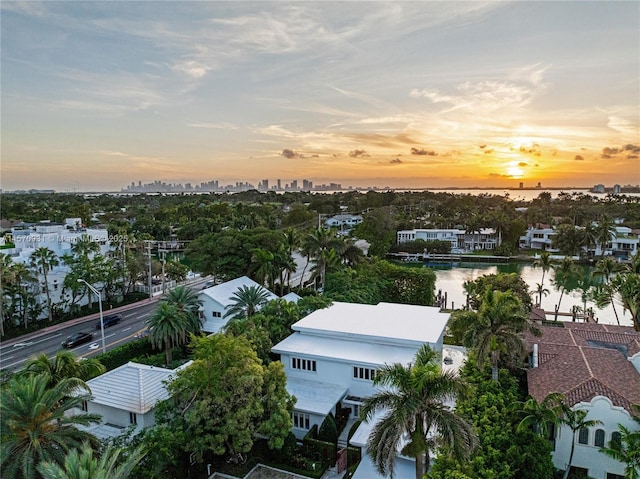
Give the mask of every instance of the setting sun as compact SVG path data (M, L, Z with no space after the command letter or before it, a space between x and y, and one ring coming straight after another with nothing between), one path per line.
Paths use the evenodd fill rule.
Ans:
M513 178L521 178L525 175L524 174L523 170L517 166L511 166L507 168L507 175Z

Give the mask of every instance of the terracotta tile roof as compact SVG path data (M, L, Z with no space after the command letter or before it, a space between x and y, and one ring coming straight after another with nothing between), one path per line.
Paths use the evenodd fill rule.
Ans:
M542 337L535 337L529 334L526 339L529 350L537 343L539 351L538 359L540 367L529 369L527 375L529 393L540 402L550 392L559 392L565 395L570 406L582 401L588 401L599 395L608 397L614 405L623 407L630 412L632 404L640 404L640 374L627 358L640 351L640 334L631 328L600 324L580 323L563 323L563 327L544 325L540 326Z

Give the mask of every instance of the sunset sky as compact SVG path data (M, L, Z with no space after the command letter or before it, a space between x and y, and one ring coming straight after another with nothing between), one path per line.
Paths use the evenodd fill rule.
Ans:
M202 182L216 179L222 182L309 179L317 183L336 181L346 186L437 187L502 186L584 186L640 183L640 2L325 2L1 2L1 185L3 189L52 188L61 191L118 190L133 181Z

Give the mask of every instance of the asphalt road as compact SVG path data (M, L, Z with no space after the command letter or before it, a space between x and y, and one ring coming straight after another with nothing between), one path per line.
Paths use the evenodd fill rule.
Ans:
M22 369L25 363L30 357L43 353L47 354L51 358L55 357L57 352L64 349L61 344L68 336L77 332L92 332L94 341L69 349L80 357L87 358L96 356L102 353L102 343L99 319L96 314L48 328L46 333L37 332L3 343L0 347L0 369L14 371ZM103 312L105 316L117 312L124 317L119 324L104 329L105 345L107 351L130 341L135 340L134 336L139 332L145 329L145 322L156 307L159 297ZM189 284L194 290L199 291L206 277Z

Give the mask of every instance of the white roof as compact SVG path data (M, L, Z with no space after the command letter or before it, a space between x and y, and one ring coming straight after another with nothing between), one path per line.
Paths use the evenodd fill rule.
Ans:
M167 369L130 362L124 365L103 374L86 382L92 393L91 402L135 413L144 414L154 408L157 402L168 398L169 396L164 383L172 377L178 370ZM180 368L186 367L190 362Z
M442 335L449 318L449 314L440 312L439 308L434 307L389 303L382 302L376 305L335 302L330 306L323 309L317 310L294 324L291 329L304 333L354 339L365 339L394 344L407 344L420 345L426 342L433 344L437 343Z
M233 303L232 300L233 294L237 292L241 286L249 287L253 286L262 288L269 293L268 301L269 300L277 299L279 297L277 296L253 280L246 276L243 276L203 290L200 293L208 296L216 301L225 307L229 306Z
M288 393L297 398L294 408L296 410L324 416L333 411L337 402L341 400L347 393L348 389L343 386L315 381L292 378L288 377L286 387Z
M287 300L285 301L296 303L301 299L302 299L300 296L293 292L290 292L282 297L282 299Z
M279 354L302 354L306 357L327 358L353 363L358 363L375 366L380 366L386 363L397 363L406 364L412 361L416 353L416 346L409 346L389 345L372 342L317 336L306 334L294 333L272 348L273 352Z

